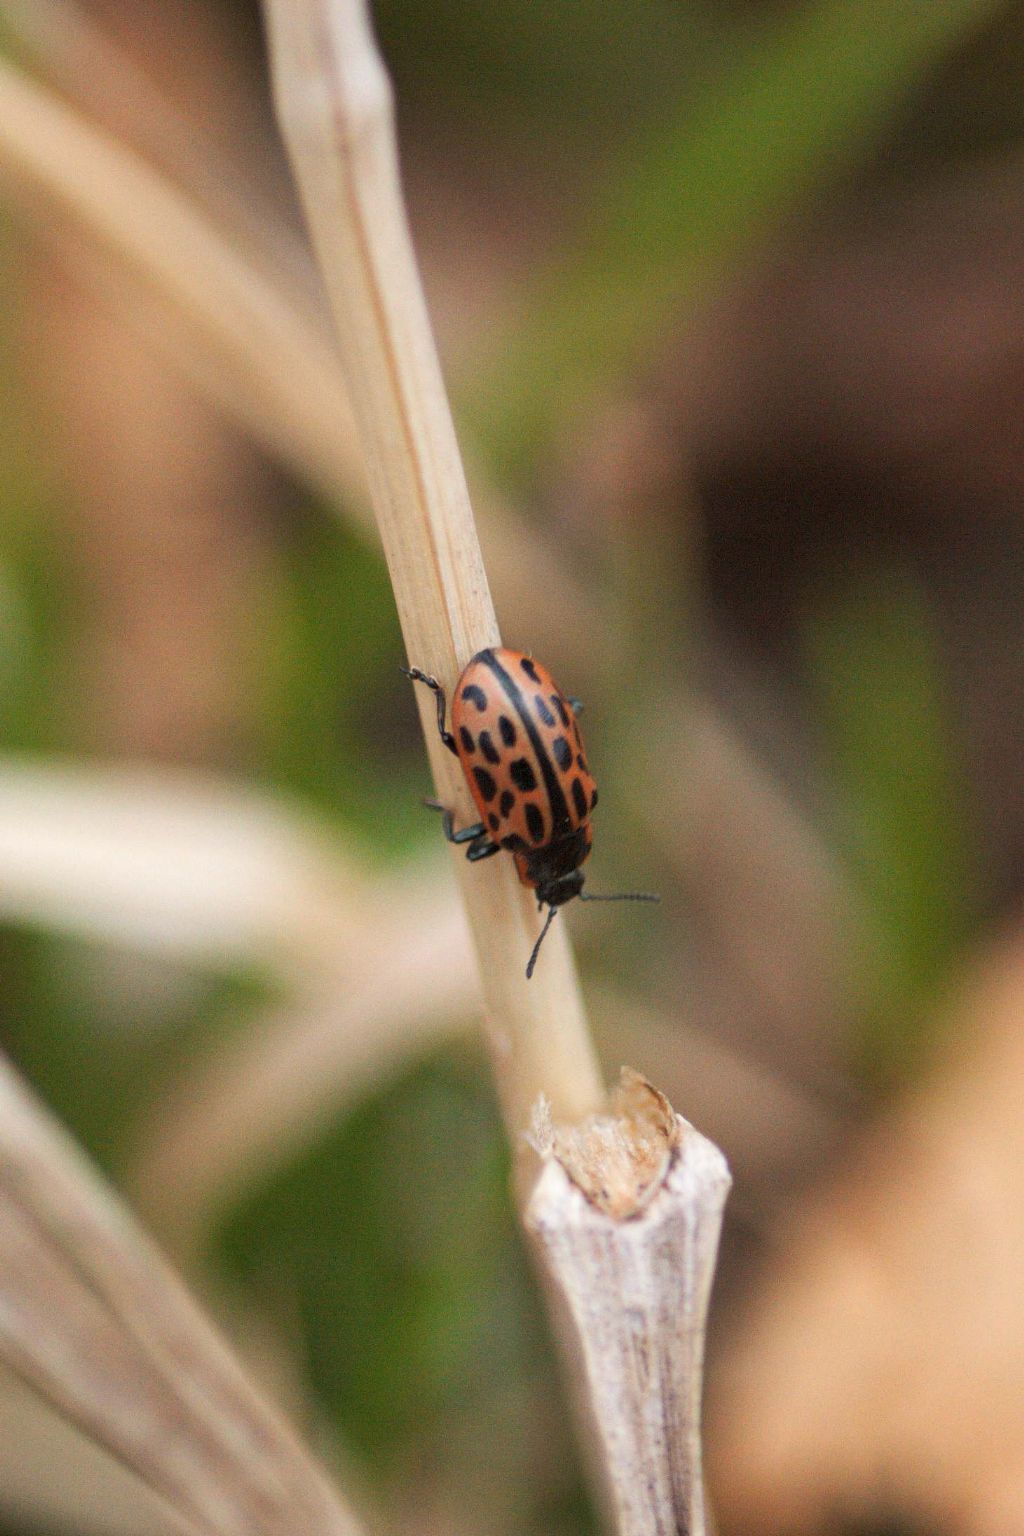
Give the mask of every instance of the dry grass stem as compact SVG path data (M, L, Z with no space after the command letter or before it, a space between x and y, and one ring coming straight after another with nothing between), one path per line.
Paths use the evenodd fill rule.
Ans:
M706 927L713 933L716 966L751 1013L757 1012L770 1024L778 1055L814 1064L824 1079L836 1072L834 1032L823 1037L820 1021L850 1002L850 938L864 918L859 901L815 829L799 814L767 772L744 749L732 727L704 701L696 698L671 728L680 748L677 754L662 753L651 765L673 765L652 780L650 802L670 811L659 822L659 833L668 839Z
M311 825L287 807L224 780L169 769L57 767L28 760L0 760L0 912L5 918L43 923L54 929L166 953L189 962L258 964L307 984L320 973L339 974L362 953L374 912L370 881Z
M246 252L246 261L289 296L296 307L315 317L313 274L306 249L282 216L271 195L235 162L198 120L174 104L157 82L78 0L0 0L0 14L12 31L15 46L43 76L84 111L164 172L233 244ZM88 123L78 120L87 133Z
M353 408L367 463L373 500L410 660L451 687L470 656L499 638L449 410L406 222L393 132L391 90L362 6L355 1L272 0L266 5L276 106L339 330ZM586 1028L568 941L561 926L532 982L525 981L524 965L540 929L534 901L518 882L509 859L474 869L455 856L481 969L489 1042L505 1116L515 1138L525 1129L538 1094L546 1093L563 1117L572 1121L601 1103L601 1082ZM474 811L461 771L438 741L432 698L419 688L419 705L439 797L465 823Z
M434 1046L479 1007L479 994L463 913L454 897L438 898L439 868L433 864L419 876L409 873L379 893L358 950L339 974L319 978L274 1014L253 1023L241 1038L216 1047L209 1057L194 1064L148 1125L145 1145L139 1148L130 1178L133 1194L176 1252L186 1252L205 1239L211 1225L237 1189L289 1157L416 1051Z
M5 1064L0 1061L0 1358L135 1472L191 1527L214 1536L289 1536L296 1530L327 1536L357 1536L358 1525L326 1478L235 1363L231 1353L142 1232Z
M609 1518L618 1536L705 1536L705 1518L701 1455L700 1405L706 1315L729 1176L722 1153L684 1121L672 1115L664 1099L633 1074L625 1074L619 1100L610 1113L565 1133L555 1127L544 1135L548 1156L527 1208L526 1221L544 1261L546 1281L555 1298L564 1354L568 1360L598 1483L604 1490ZM620 1220L622 1190L636 1191L630 1164L641 1148L646 1202L630 1220ZM664 1158L668 1173L651 1181L649 1174ZM603 1206L582 1194L581 1183Z
M74 1536L162 1536L179 1536L189 1528L122 1464L84 1434L6 1369L0 1369L0 1519L9 1530L74 1532ZM54 1467L60 1467L60 1478L54 1477Z
M173 126L161 108L143 112L143 139L158 138L175 170L186 177L187 197L129 150L10 65L0 66L0 168L15 185L42 232L138 332L157 343L189 380L303 479L322 490L347 519L365 532L371 520L362 461L336 347L313 313L303 265L287 226L268 215L258 232L247 219L239 231L235 198L225 198L222 178L201 174L194 155L165 147ZM535 534L528 534L491 488L487 493L487 543L501 575L506 599L526 635L550 630L550 608L537 598ZM67 31L61 21L66 6L49 0L40 15L17 8L20 22L50 59L56 38L58 72L73 72L77 96L95 100L97 79L114 91L109 44L76 12ZM561 612L584 613L573 572L560 571ZM562 642L572 654L573 625ZM100 180L83 179L81 172L95 172Z
M675 1116L654 1090L630 1093L607 1114L566 943L546 954L531 985L522 968L539 928L531 897L519 887L510 860L475 871L458 859L487 1002L490 1042L507 1122L517 1142L540 1101L556 1124L587 1126L570 1159L552 1131L527 1218L552 1289L573 1321L566 1335L569 1366L597 1424L595 1444L621 1536L657 1529L703 1532L699 1452L699 1405L704 1316L727 1177L721 1155L693 1136L678 1147ZM367 456L371 487L410 658L450 689L470 654L498 638L455 439L406 224L399 183L389 83L360 0L266 0L277 108L336 315L356 418ZM459 770L438 741L432 699L420 692L421 715L441 800L468 818L474 811ZM638 1332L649 1370L634 1370Z
M56 210L89 235L122 270L127 268L145 296L167 314L169 326L189 339L204 363L203 383L254 432L333 497L343 496L356 510L364 504L363 484L344 387L331 346L319 329L172 185L105 133L88 125L74 110L6 62L0 62L0 168L47 222ZM186 358L189 350L179 334L176 345L179 357Z

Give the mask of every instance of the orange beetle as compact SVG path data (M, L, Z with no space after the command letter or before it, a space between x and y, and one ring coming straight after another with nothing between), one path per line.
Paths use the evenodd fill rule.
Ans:
M549 906L548 919L530 958L526 975L531 977L541 943L557 908L578 895L585 900L658 900L641 892L599 897L583 892L584 877L580 868L592 850L590 817L598 801L597 787L589 770L576 716L581 705L561 692L547 668L528 655L504 648L487 648L472 658L457 681L451 711L451 730L445 727L445 693L436 679L417 668L403 669L410 678L423 683L436 694L438 727L443 743L459 758L481 821L456 832L451 811L444 810L444 830L449 842L467 845L467 858L474 863L506 849L513 854L521 883L536 890L539 907Z

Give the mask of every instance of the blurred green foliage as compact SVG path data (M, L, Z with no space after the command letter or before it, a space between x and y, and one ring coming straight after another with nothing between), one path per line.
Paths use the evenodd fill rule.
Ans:
M386 568L379 552L321 505L295 504L285 536L277 542L276 589L268 613L265 603L253 617L254 652L266 660L254 668L254 679L262 691L252 710L257 733L251 771L258 780L302 797L328 818L343 820L346 832L363 838L369 858L388 857L407 850L416 836L424 840L437 828L423 813L422 797L429 787L416 714L400 665L405 655Z
M116 1176L140 1126L145 1125L151 1108L179 1076L183 1061L208 1047L210 1041L244 1029L257 1010L275 995L268 978L251 974L220 976L184 971L179 965L152 957L145 958L33 930L0 928L0 974L3 978L3 1002L0 1018L3 1046L47 1102L59 1107L61 1117L107 1171Z
M957 767L955 723L933 616L921 587L893 571L853 575L817 594L805 612L805 643L815 711L822 727L827 782L833 787L845 840L844 861L867 908L866 944L848 935L861 1017L855 1052L862 1072L877 1085L911 1073L928 1043L935 1013L927 1007L951 973L976 916L972 899L965 783Z
M388 1091L363 1105L230 1215L220 1257L227 1273L295 1324L297 1345L317 1395L377 1483L414 1486L444 1459L454 1486L479 1490L486 1504L511 1502L515 1530L535 1529L533 1502L579 1503L578 1479L538 1301L510 1215L508 1158L482 1064L475 1055L465 1059L437 1055L409 1068ZM531 1490L539 1424L543 1426L549 1480ZM473 1529L489 1527L485 1506L468 1521Z
M1004 9L1005 0L951 0L935 5L906 5L887 0L828 0L795 8L785 20L732 41L726 60L718 59L697 92L677 95L664 111L633 117L603 178L581 211L583 230L573 247L526 299L515 334L497 347L489 382L476 379L466 412L501 475L519 482L533 473L552 434L577 424L595 395L640 372L655 357L666 326L678 327L695 306L715 296L736 262L873 150L894 113L937 67L952 46Z

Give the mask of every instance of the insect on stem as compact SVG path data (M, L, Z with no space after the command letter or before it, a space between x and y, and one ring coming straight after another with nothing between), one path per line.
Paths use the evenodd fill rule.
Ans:
M513 856L520 882L535 892L539 909L550 908L547 919L532 951L526 973L530 979L556 909L579 895L584 900L655 902L659 897L647 893L583 894L583 865L590 855L593 837L591 817L599 799L576 717L581 704L562 692L545 666L531 655L493 646L474 655L456 682L449 711L445 693L437 679L417 667L403 668L407 676L435 693L439 738L459 759L480 820L456 831L451 812L444 811L444 833L450 843L466 846L466 858L474 864L506 850Z

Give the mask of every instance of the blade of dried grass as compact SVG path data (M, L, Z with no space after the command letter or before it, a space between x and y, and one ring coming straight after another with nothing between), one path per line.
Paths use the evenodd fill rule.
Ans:
M315 287L307 249L283 218L272 196L227 155L211 133L170 99L158 82L79 0L0 0L0 16L11 30L14 46L42 75L133 150L153 161L235 245L245 250L248 262L315 322Z
M310 978L329 970L334 976L361 953L373 909L369 885L336 838L330 842L294 809L228 781L167 769L132 767L68 767L35 760L0 758L0 912L8 919L45 923L55 929L155 950L193 962L267 964L283 976Z
M450 690L470 656L499 638L451 419L405 218L392 126L391 89L361 6L349 2L325 7L302 0L275 0L266 7L277 108L342 342L342 356L409 658ZM525 980L524 965L539 932L535 903L518 882L509 859L473 869L459 856L456 864L482 972L489 1044L505 1115L517 1147L539 1093L546 1093L570 1121L599 1105L602 1092L565 931L559 931L532 983ZM465 822L474 812L463 776L438 740L432 699L419 689L419 705L439 798Z
M165 148L164 158L186 175L187 197L133 153L9 64L0 64L0 167L12 179L41 231L123 317L159 345L196 388L210 396L274 455L327 495L329 502L362 532L372 526L366 484L346 387L334 345L317 319L287 227L268 217L257 238L236 243L235 199L226 196L220 179L193 171L194 155ZM551 627L550 611L538 599L533 570L556 555L537 549L537 542L490 487L487 492L487 541L509 603L525 633L543 633ZM102 61L86 95L96 95L96 80L109 81L113 64L105 41L90 27L83 49L87 58L98 50ZM573 571L559 570L560 612L585 616ZM49 0L39 46L59 24L64 7ZM144 137L153 137L149 117L157 116L161 140L171 128L161 111L145 111ZM572 654L574 627L568 623L561 636L564 653ZM59 73L70 64L62 52L55 63ZM71 229L83 236L77 245L68 237Z
M178 1254L205 1240L212 1224L241 1184L263 1176L290 1156L417 1050L425 1050L443 1040L479 1007L479 993L463 914L454 894L442 898L436 890L439 869L433 863L419 873L407 871L375 894L375 919L367 923L359 949L342 974L321 977L276 1011L250 1025L242 1038L215 1045L208 1055L189 1062L180 1081L149 1120L128 1177L136 1200Z
M705 1329L723 1210L731 1181L722 1153L677 1115L643 1079L626 1071L610 1112L571 1131L541 1127L550 1151L526 1211L526 1222L542 1260L592 1464L610 1522L620 1536L651 1536L652 1532L700 1536L706 1531L700 1418ZM613 1220L623 1177L632 1186L638 1160L647 1178L648 1202L631 1220ZM662 1171L650 1174L656 1159Z
M5 1367L0 1367L0 1519L5 1530L71 1532L78 1536L172 1536L190 1528L122 1463L116 1460ZM60 1479L54 1477L54 1467L60 1467Z
M833 1087L841 1073L836 1054L838 1030L822 1028L822 1022L853 1008L849 938L864 927L865 907L819 833L787 798L785 791L743 747L732 724L697 696L685 711L668 708L666 724L678 750L646 758L651 770L649 802L663 810L658 829L712 938L716 970L737 999L740 1017L759 1017L772 1036L774 1060L798 1062L803 1073Z
M105 133L87 124L73 109L5 61L0 61L0 165L31 205L69 217L124 268L146 296L168 314L168 323L183 331L201 356L219 360L214 376L223 399L255 434L313 478L333 498L342 497L357 514L366 502L344 385L330 344L315 325L169 183ZM177 353L187 356L179 336Z
M573 1157L562 1156L557 1135L538 1148L546 1164L525 1209L553 1291L565 1299L572 1322L566 1357L596 1424L594 1442L621 1536L661 1529L703 1532L699 1431L700 1367L705 1309L727 1179L721 1155L693 1158L664 1099L649 1089L603 1113L601 1088L567 946L548 950L532 984L521 971L539 925L510 865L473 871L459 860L464 896L482 968L491 1047L505 1115L516 1144L539 1102L569 1129ZM276 104L337 321L376 510L410 657L450 688L471 653L498 638L458 451L405 220L394 139L390 85L360 0L266 0ZM421 716L441 800L469 816L473 809L461 775L438 741L432 699L420 695ZM646 1372L630 1368L640 1351L652 1363ZM555 1182L557 1198L536 1204ZM686 1327L678 1327L681 1288Z
M249 1381L218 1334L140 1229L5 1063L0 1060L0 1356L67 1416L128 1465L190 1525L213 1536L289 1536L296 1530L330 1536L356 1536L358 1525L324 1475Z

